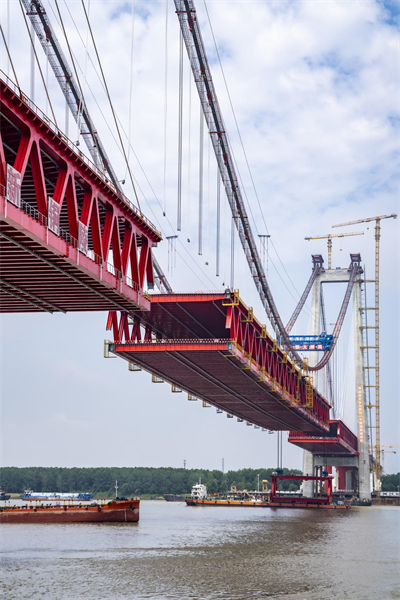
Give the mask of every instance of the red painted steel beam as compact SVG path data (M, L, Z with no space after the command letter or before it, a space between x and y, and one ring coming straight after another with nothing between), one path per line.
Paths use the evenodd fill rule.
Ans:
M145 346L136 344L136 337L140 330L136 322L130 324L130 331L125 337L125 343L129 343L129 352L132 356L145 352L162 354L162 350L173 352L175 357L184 348L193 352L193 357L201 344L220 339L229 332L229 348L227 360L233 363L237 369L242 370L242 378L250 389L255 386L268 393L274 401L297 413L299 418L311 424L311 430L329 433L329 403L314 389L312 406L306 406L305 381L301 373L266 332L265 328L253 317L252 312L240 299L236 302L226 301L224 294L197 293L193 294L152 295L152 308L150 314L144 315L146 330L154 324L159 339ZM114 327L114 339L118 353L125 350L121 344L124 340L122 327ZM142 320L142 315L137 313L138 320ZM179 360L188 360L187 355L184 359L180 356ZM194 357L191 362L197 363ZM304 426L297 429L304 430Z
M23 93L17 90L4 74L0 73L0 278L4 282L2 299L14 287L15 296L12 302L2 302L1 311L30 311L34 309L34 297L39 299L37 311L53 303L60 311L77 310L109 310L113 308L128 312L139 309L146 311L151 307L144 290L145 278L150 285L154 283L152 249L161 240L161 236L139 209L113 188L108 180ZM108 264L110 252L113 264Z

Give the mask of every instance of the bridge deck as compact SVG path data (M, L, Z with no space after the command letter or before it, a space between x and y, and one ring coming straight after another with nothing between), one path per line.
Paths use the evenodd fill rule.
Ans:
M135 320L131 322L122 314L118 323L116 312L109 313L108 328L114 330L114 343L109 344L110 351L198 398L237 417L267 429L282 430L295 430L321 435L329 433L329 404L314 388L312 406L307 405L305 380L302 374L287 358L238 296L230 301L221 293L198 293L190 294L152 295L150 313L138 312Z

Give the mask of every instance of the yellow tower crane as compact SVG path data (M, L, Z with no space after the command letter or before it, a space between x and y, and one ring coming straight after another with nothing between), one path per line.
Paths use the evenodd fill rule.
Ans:
M338 238L350 236L360 235L364 235L364 231L360 232L356 232L336 234L329 234L321 236L310 237L306 237L305 240L309 241L319 239L327 239L328 255L328 269L332 269L332 238Z
M400 447L400 446L386 445L381 445L381 467L382 475L385 473L384 466L384 457L385 453L391 453L395 454L397 453L396 451L386 450L382 447L383 446L390 448L396 447L396 448Z
M375 307L370 310L375 310L375 344L374 348L375 352L375 404L370 406L375 408L375 463L376 485L377 498L380 498L380 459L381 455L380 434L380 385L379 352L379 263L380 241L380 222L382 219L397 218L395 213L390 215L384 215L356 220L332 226L333 228L375 221Z

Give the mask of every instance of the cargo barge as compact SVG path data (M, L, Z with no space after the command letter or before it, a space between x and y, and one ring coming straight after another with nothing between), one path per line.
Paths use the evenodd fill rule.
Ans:
M99 523L126 522L139 522L139 511L140 499L135 499L118 498L106 503L95 502L89 505L56 505L50 504L46 505L42 504L38 506L29 505L17 506L4 506L0 507L0 524L5 523Z
M270 496L268 502L263 498L257 497L256 493L246 498L240 498L230 497L222 499L214 499L208 498L206 487L200 483L195 485L192 489L191 498L186 499L187 506L213 506L279 508L333 509L346 510L350 508L350 505L332 503L332 476L327 474L321 477L299 476L285 476L279 473L274 473L271 475L272 485ZM285 480L292 479L299 481L314 481L317 485L316 490L316 496L312 497L296 496L285 496L278 491L278 480ZM326 490L322 491L324 486L326 486Z
M221 499L217 500L207 499L203 499L187 498L186 501L187 506L214 506L249 507L268 507L270 503L260 500L242 500Z

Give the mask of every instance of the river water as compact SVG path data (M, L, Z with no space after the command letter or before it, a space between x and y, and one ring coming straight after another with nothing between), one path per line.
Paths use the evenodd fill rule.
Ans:
M1 573L1 599L98 600L141 599L240 600L270 598L297 600L388 600L400 597L399 559L400 511L397 507L353 508L348 511L213 507L187 507L183 504L158 501L142 501L139 524L0 525Z

